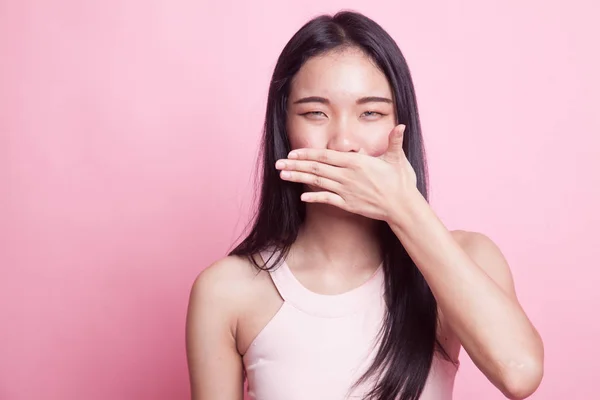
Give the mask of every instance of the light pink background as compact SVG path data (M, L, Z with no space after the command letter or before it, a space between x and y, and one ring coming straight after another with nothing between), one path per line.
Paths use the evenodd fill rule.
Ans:
M513 269L520 299L544 337L546 348L546 375L535 399L598 399L600 316L598 208L600 201L600 75L598 7L594 1L305 1L49 1L1 0L0 13L0 400L187 399L189 394L184 347L184 321L190 284L203 267L223 256L246 223L253 188L250 177L263 118L267 85L277 56L289 37L311 16L348 7L369 14L393 35L408 59L416 85L430 161L433 205L448 227L485 232L501 246ZM490 400L503 398L474 367L463 352L455 399Z

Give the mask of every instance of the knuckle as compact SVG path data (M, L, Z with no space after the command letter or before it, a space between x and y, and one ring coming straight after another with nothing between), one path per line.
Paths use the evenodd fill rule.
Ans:
M313 184L320 187L322 183L322 179L318 176L313 178Z
M314 162L310 164L310 169L313 174L318 174L320 172L320 168L318 163Z

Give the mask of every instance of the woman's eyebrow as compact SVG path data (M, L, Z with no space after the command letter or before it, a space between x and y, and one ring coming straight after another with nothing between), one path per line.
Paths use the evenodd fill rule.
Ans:
M296 100L293 104L313 103L317 103L328 104L331 102L327 99L322 97L314 96L309 96L311 97L306 97Z
M363 97L357 100L356 103L358 105L375 102L381 102L390 104L394 102L390 98L375 96L369 96L367 97ZM330 104L330 102L327 98L316 96L309 96L297 100L292 104L315 103Z
M364 104L374 102L382 102L391 104L394 102L390 99L385 97L372 96L368 96L370 97L365 97L358 99L356 103L360 105L360 104Z

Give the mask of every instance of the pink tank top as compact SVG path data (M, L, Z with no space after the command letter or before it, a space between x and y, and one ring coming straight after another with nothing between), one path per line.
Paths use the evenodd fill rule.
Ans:
M287 264L283 262L278 268L270 272L272 280L284 301L280 309L254 340L243 357L248 386L248 397L253 400L329 400L360 399L369 390L368 383L356 388L352 386L371 363L377 351L377 336L385 313L383 269L381 265L371 278L359 287L338 295L323 295L310 291L297 280ZM451 400L457 367L436 354L421 400ZM270 253L266 253L261 255L266 261Z

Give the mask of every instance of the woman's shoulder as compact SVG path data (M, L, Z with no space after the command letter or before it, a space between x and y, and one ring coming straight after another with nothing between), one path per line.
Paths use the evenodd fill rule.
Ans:
M253 265L249 259L239 256L227 256L213 262L202 270L196 277L191 288L192 293L203 293L202 297L209 297L216 301L232 301L241 296L255 285L258 277L267 274L267 272L259 270Z
M498 244L493 241L490 237L480 232L460 230L451 231L452 236L470 258L482 269L504 290L513 296L515 291L513 278L511 268Z
M208 280L212 283L220 283L226 280L229 284L238 281L243 281L247 279L255 277L260 271L253 265L247 257L233 255L229 255L219 259L206 266L197 276L196 281L201 280Z
M455 240L463 247L474 244L476 241L481 240L489 239L487 236L479 232L458 229L450 231L450 232Z
M192 284L190 291L189 304L190 312L201 310L206 307L210 307L229 316L235 320L244 309L247 302L263 289L269 281L268 272L257 269L248 258L237 256L227 256L215 261L199 272Z

